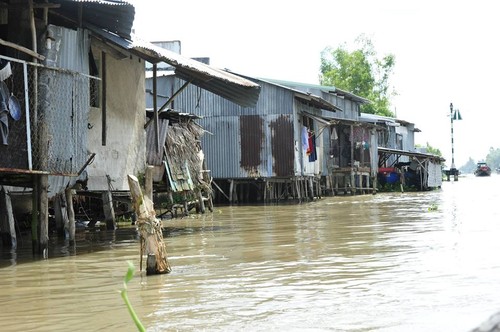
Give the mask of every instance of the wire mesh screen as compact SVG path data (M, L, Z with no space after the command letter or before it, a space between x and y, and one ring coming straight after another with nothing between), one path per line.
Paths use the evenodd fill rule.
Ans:
M10 91L11 95L15 96L22 110L22 117L17 121L11 121L9 136L9 145L5 151L16 158L1 158L9 161L7 166L11 168L29 168L29 160L32 160L32 169L44 171L57 175L76 175L88 158L87 148L88 116L91 103L97 103L98 93L91 93L90 87L98 86L99 80L77 72L46 67L38 65L12 62L12 75L6 81ZM24 92L27 85L27 93ZM29 118L25 117L29 112Z

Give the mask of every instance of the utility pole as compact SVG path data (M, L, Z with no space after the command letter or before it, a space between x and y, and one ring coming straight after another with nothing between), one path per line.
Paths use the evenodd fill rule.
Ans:
M450 169L450 175L453 175L454 179L454 181L458 181L458 171L456 168L454 158L454 135L453 124L454 120L461 120L461 117L458 109L456 110L453 109L453 105L454 104L450 103L450 112L451 132L451 141L452 157L452 161Z

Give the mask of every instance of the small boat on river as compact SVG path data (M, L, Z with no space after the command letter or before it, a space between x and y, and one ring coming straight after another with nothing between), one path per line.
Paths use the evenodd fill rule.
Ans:
M490 176L491 174L491 168L484 162L479 162L478 161L476 170L474 171L474 175L477 176Z

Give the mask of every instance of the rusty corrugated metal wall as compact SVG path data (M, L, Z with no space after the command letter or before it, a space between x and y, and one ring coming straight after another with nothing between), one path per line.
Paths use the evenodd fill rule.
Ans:
M202 145L207 161L207 167L211 172L211 176L215 178L230 178L237 179L252 178L287 177L295 175L294 162L294 92L274 85L258 81L262 87L259 100L256 107L243 107L207 91L191 85L179 95L175 99L171 107L178 111L192 113L202 117L198 122L202 127L213 135L207 134L202 137ZM184 84L183 80L170 76L158 77L158 95L169 97ZM146 97L147 107L152 107L152 95L148 93ZM159 97L158 103L159 107L168 99ZM152 89L152 83L149 79L146 83L146 89Z
M291 177L295 175L294 162L295 151L294 146L294 127L293 116L289 114L282 115L279 115L270 122L271 134L271 148L273 161L272 164L272 172L274 176L281 177Z
M260 151L263 149L263 145L266 141L266 134L264 130L264 120L258 115L243 115L239 118L240 132L240 143L241 151L240 166L250 175L259 173L257 171L261 163L261 156Z

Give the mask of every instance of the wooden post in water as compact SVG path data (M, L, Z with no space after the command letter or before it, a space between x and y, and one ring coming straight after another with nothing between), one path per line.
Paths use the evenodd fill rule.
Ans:
M73 196L74 190L72 189L66 189L65 191L66 199L66 203L68 218L68 235L70 244L73 244L75 240L75 216L73 204Z
M229 203L232 204L233 202L233 198L234 184L234 180L230 179L232 180L228 180L230 181L229 196Z
M40 252L44 258L48 258L48 242L49 238L48 233L48 175L44 174L39 176L39 212L40 234Z
M149 197L143 195L137 178L133 175L128 175L128 180L132 201L137 217L137 224L141 239L141 262L142 262L143 248L147 257L146 275L167 273L171 272L171 268L167 258L166 246L163 239L161 220L156 218L156 214L154 208L153 203Z
M154 166L150 165L149 164L146 168L145 173L145 190L144 195L148 197L153 201L153 174Z
M199 203L199 209L202 214L206 213L205 212L205 207L203 195L202 190L200 187L197 191L198 195Z
M117 226L116 225L116 221L113 204L113 200L111 190L110 192L109 190L102 193L103 208L105 217L106 225L108 230L116 230Z
M11 198L8 191L5 187L1 186L0 194L1 198L0 207L3 207L0 210L0 220L2 220L0 227L4 233L8 228L10 235L10 241L8 239L9 235L7 234L2 234L3 240L3 244L5 247L9 247L13 249L17 249L17 239L15 227L15 222L13 213L12 204ZM6 242L10 242L10 244Z
M38 220L39 198L38 200L39 176L34 174L33 179L32 204L31 225L32 250L34 256L37 251L39 246L38 235L38 227L39 223Z
M54 200L54 210L55 214L56 224L57 233L62 236L64 236L66 232L68 224L69 224L67 211L66 210L66 204L65 195L63 194L57 194Z
M302 201L302 198L299 184L299 180L296 178L294 180L294 186L296 195L296 199L297 197L299 203L303 202Z

